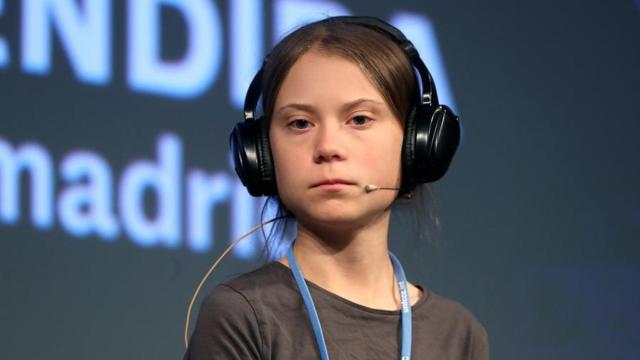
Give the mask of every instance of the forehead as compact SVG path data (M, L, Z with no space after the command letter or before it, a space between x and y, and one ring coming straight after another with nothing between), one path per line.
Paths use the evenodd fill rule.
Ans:
M350 102L360 98L368 98L387 105L383 96L370 80L357 63L340 55L317 51L312 49L301 56L291 67L283 81L275 101L275 110L289 102L306 103L321 106L333 106Z

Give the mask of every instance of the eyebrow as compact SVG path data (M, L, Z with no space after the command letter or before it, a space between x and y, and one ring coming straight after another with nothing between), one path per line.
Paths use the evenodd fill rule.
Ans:
M276 114L288 108L292 108L294 109L306 111L314 113L316 112L316 108L312 105L303 103L289 103L282 106L276 110ZM344 112L359 105L363 103L372 103L380 106L384 106L384 104L376 100L364 98L357 99L344 104L341 107L341 111Z

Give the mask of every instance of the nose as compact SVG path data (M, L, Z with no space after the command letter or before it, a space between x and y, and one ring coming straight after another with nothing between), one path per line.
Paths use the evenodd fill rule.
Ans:
M340 161L346 159L346 150L344 142L341 137L339 129L334 126L320 126L316 134L314 153L314 161L317 163L332 161Z

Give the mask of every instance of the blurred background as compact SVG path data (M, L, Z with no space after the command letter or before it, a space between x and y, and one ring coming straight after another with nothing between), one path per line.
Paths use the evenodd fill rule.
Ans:
M278 39L298 25L330 15L350 14L379 16L402 29L417 46L435 78L442 101L458 111L464 128L462 144L447 175L433 186L442 230L430 243L418 243L416 233L396 216L389 236L392 249L402 260L411 280L468 307L489 332L492 359L637 359L640 348L640 139L640 1L402 1L373 4L369 1L49 0L0 0L0 359L178 359L183 355L182 330L188 301L200 277L231 241L256 224L262 200L249 197L231 169L227 149L228 133L241 116L244 93L263 57ZM223 262L203 291L256 266L262 239L257 235L241 243Z

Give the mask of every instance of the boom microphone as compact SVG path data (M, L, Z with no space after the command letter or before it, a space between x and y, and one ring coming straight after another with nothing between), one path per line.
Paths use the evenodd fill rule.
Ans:
M366 193L370 193L374 191L381 190L400 190L400 188L381 187L371 184L366 184L364 187L364 189Z

